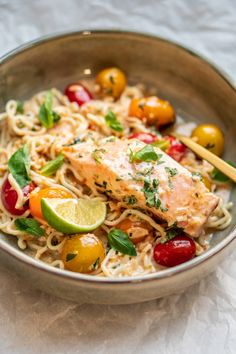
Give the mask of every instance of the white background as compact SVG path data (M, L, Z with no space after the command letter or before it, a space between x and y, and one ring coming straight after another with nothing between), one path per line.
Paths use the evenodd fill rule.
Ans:
M34 354L67 353L108 353L163 354L182 353L207 354L236 353L236 252L217 269L213 275L187 290L184 294L171 296L167 298L142 304L115 307L109 306L77 304L58 299L31 288L31 284L23 283L21 279L0 266L0 353ZM22 43L42 35L64 30L100 28L130 29L150 33L177 41L205 55L222 68L236 81L236 0L193 0L138 0L134 1L80 0L0 0L0 55Z

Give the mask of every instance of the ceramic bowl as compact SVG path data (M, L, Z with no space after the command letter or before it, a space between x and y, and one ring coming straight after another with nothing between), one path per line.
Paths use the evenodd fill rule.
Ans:
M128 75L130 82L140 82L156 88L159 95L164 97L171 101L177 110L184 118L194 120L198 122L210 122L218 124L225 133L226 141L225 158L235 160L234 152L236 147L236 92L234 87L222 72L196 54L176 44L163 39L135 33L107 31L83 31L63 34L40 39L22 46L4 56L0 62L0 107L2 111L7 100L12 98L24 99L42 90L51 87L63 88L67 83L88 76L93 76L102 68L109 66L117 66L123 69ZM233 222L226 230L215 234L209 250L200 256L184 264L151 275L118 279L98 278L86 275L59 270L41 262L37 261L18 249L14 237L0 234L0 258L1 264L19 273L21 277L27 279L32 285L61 297L76 301L80 301L95 303L118 304L141 302L172 294L180 291L201 279L214 270L236 245L236 232L235 228L236 208L232 210ZM233 189L231 198L235 203L236 195Z

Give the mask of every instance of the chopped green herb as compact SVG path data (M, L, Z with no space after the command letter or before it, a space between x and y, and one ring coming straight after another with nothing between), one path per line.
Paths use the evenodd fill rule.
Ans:
M47 128L51 128L53 127L55 122L57 122L60 118L60 117L57 113L52 110L52 92L50 91L49 90L46 96L45 102L41 105L39 113L39 119L43 126L44 126Z
M223 183L229 182L230 180L230 178L221 172L216 168L214 168L211 174L211 178L216 182ZM236 164L234 162L230 161L226 161L228 164L236 168Z
M172 177L176 175L177 173L178 175L178 172L176 168L165 167L166 172L171 176L169 177Z
M123 201L128 205L133 205L137 203L137 198L133 195L129 195L131 196L127 196L123 198Z
M153 148L152 145L146 145L140 150L136 152L132 152L134 151L130 150L129 160L132 164L134 162L144 161L148 162L155 161L159 160L162 156L161 154L157 154Z
M22 114L24 113L24 109L23 102L19 100L17 102L16 112Z
M158 187L159 183L157 179L155 179L151 182L150 180L146 178L144 181L144 186L142 190L144 193L146 200L146 205L150 207L160 208L161 202L159 198L158 191Z
M8 166L11 173L19 185L22 188L30 183L31 180L29 176L30 161L28 148L25 144L24 146L18 149L11 157L8 162Z
M115 81L113 76L111 75L110 74L109 79L112 84L115 84Z
M97 182L95 182L95 185L101 188L102 188L106 189L107 187L107 182L105 181L103 181L102 184L101 184Z
M78 137L74 139L72 143L64 145L67 146L72 146L76 144L81 142L81 139Z
M105 119L105 121L108 126L113 130L118 132L122 132L123 130L123 128L120 122L118 121L116 116L114 112L110 111L106 114Z
M66 262L68 262L74 259L77 255L78 254L68 253L66 256Z
M108 234L108 242L111 248L123 254L126 254L132 256L136 256L137 254L136 250L133 244L129 238L128 234L123 231L119 229L113 228Z
M162 243L164 243L172 239L176 236L183 232L183 228L177 226L177 222L174 222L171 226L167 228L165 240L164 238L161 242Z
M100 259L99 257L98 257L92 266L92 270L97 270L99 265Z
M44 166L41 169L41 173L46 176L50 176L54 174L63 164L64 162L64 158L63 154L59 154L56 159L53 160L49 162Z
M203 178L201 173L199 172L192 172L191 175L192 175L192 179L195 180L196 180L196 178L201 181L202 181Z
M43 236L45 234L45 230L41 228L39 222L36 220L32 218L19 218L15 220L15 225L18 230L22 231L34 236L39 237Z
M95 149L92 153L91 155L93 159L94 159L97 164L100 164L101 163L102 155L102 154L106 152L106 150L104 149Z
M155 147L157 147L164 151L166 151L171 145L169 141L167 140L158 140L154 141L151 145Z

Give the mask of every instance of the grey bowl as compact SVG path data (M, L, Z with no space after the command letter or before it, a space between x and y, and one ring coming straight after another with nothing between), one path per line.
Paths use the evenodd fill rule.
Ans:
M236 90L222 72L196 54L174 43L155 37L135 33L106 31L82 32L69 33L40 39L22 46L4 56L0 61L0 107L2 111L7 100L11 98L24 99L39 91L54 86L62 89L67 83L84 77L84 70L90 68L92 77L99 69L112 65L122 68L128 74L130 82L143 82L151 86L155 86L159 95L169 99L181 115L187 119L193 119L199 122L215 122L222 128L225 134L227 143L225 157L234 160L236 128ZM0 243L0 258L1 264L17 272L35 286L41 289L67 299L95 303L120 304L140 302L150 300L177 292L198 281L215 269L220 262L232 251L236 244L236 235L235 224L236 209L233 209L233 221L230 227L223 232L215 234L210 249L202 255L182 265L143 277L119 279L101 279L89 276L56 269L34 259L18 249L13 237L1 234ZM234 189L231 199L235 202L236 197Z

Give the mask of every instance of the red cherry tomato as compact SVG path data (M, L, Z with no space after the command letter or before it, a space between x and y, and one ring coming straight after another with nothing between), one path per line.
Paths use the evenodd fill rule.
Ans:
M65 90L65 94L68 98L70 102L78 102L76 103L80 106L94 98L87 88L80 83L73 83L69 85L68 85Z
M193 240L187 236L177 236L171 240L163 244L161 243L157 244L154 248L154 252L153 256L156 262L162 266L171 267L178 265L187 261L191 259L195 256L196 252L196 248L195 244Z
M135 133L131 135L130 134L129 139L133 139L134 138L139 140L147 144L150 144L157 140L158 140L158 138L155 134L147 133Z
M163 138L169 141L171 145L169 149L166 152L168 155L178 162L180 162L182 158L183 158L185 154L187 149L186 149L185 145L184 145L174 137L170 136L167 136Z
M28 205L26 204L19 209L14 208L17 202L18 196L18 195L16 191L11 185L8 179L8 177L4 182L2 186L1 195L1 200L4 207L10 214L19 216L23 214L28 209ZM35 187L35 185L31 182L30 184L26 186L22 189L24 196L28 196L28 195Z

